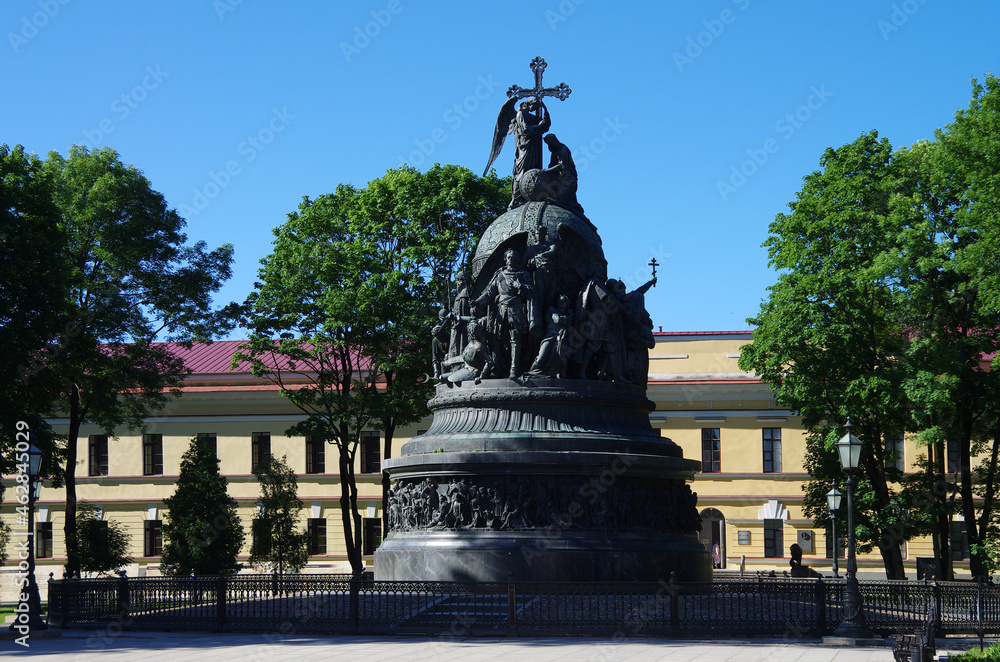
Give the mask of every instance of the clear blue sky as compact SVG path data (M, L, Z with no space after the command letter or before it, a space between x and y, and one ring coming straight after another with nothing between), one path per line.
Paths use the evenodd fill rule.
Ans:
M565 82L574 90L567 101L549 101L554 133L573 150L580 172L579 199L602 235L611 274L635 286L647 279L652 256L661 264L659 285L646 298L655 324L665 330L744 330L775 278L761 244L776 213L784 211L825 150L875 128L896 147L929 138L970 101L970 80L996 68L1000 3L991 1L883 0L828 2L733 0L630 2L575 0L484 2L384 0L349 2L234 0L177 0L168 3L65 0L5 0L0 6L3 141L43 156L76 143L112 147L141 170L187 219L189 239L236 245L235 273L219 300L242 300L251 291L259 260L270 252L272 232L305 196L330 192L341 181L360 186L405 162L424 170L435 162L458 164L483 172L497 115L509 85L531 86L530 60L538 54L547 60L546 85ZM501 174L509 174L514 154L509 144L494 165Z

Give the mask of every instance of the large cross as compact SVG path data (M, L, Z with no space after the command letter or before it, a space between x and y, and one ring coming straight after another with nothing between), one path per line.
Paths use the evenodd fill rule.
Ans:
M530 66L534 74L535 83L534 88L523 88L513 84L507 91L508 98L515 97L519 99L531 96L537 101L541 101L544 96L554 96L560 100L564 100L570 95L571 90L565 83L561 83L557 86L553 88L544 88L542 85L542 75L547 65L544 59L540 57L536 57L531 61Z

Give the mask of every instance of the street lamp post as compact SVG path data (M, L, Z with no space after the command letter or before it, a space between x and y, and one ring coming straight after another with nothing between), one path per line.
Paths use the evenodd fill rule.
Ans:
M831 523L832 550L832 569L834 577L839 577L838 570L838 541L836 533L836 515L840 508L842 501L842 495L837 489L835 485L826 495L827 499L828 509L830 513Z
M41 604L38 586L35 576L34 513L34 507L38 489L42 485L39 477L42 452L32 444L27 451L28 459L27 545L27 583L21 592L15 619L9 630L21 632L26 625L29 632L48 629L46 623L41 617ZM26 616L27 622L21 620L22 615Z
M846 433L837 444L842 469L847 476L848 524L846 588L843 603L844 617L836 633L840 637L859 639L873 639L874 635L867 626L864 614L862 598L857 578L856 543L854 521L854 498L855 475L859 470L862 441L852 434L852 425L849 418L845 426Z

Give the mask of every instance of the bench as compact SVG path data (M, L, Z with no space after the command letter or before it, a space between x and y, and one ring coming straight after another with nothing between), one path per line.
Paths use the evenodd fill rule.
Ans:
M893 656L896 662L933 662L936 649L934 634L935 618L935 612L933 607L928 613L921 629L908 631L901 630L897 632L893 646Z

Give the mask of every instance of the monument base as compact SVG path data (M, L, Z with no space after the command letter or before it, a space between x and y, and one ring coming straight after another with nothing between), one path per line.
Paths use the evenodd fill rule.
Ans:
M681 581L708 581L711 577L711 555L695 535L700 528L695 495L687 484L701 464L684 458L678 446L652 429L647 418L652 407L641 386L579 380L529 380L525 383L502 379L440 387L429 406L435 415L430 430L403 446L401 456L385 462L394 483L388 504L390 532L375 553L375 579L406 581L668 581L672 574Z
M557 531L529 534L510 532L435 532L412 535L402 533L384 542L376 552L376 580L466 581L481 582L511 581L520 582L609 582L626 581L649 582L669 581L672 573L686 581L710 581L712 575L710 554L694 535L660 539L641 536L602 537L580 532Z

